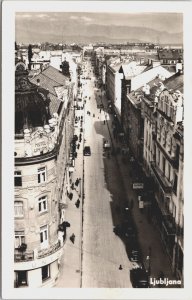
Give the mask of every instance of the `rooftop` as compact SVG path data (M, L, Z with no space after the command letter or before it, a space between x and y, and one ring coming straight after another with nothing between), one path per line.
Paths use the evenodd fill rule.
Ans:
M57 94L56 88L64 86L65 87L69 85L69 79L66 77L59 71L55 68L51 66L50 66L37 75L30 79L31 82L37 85L39 84L42 87L47 90L49 90L50 100L51 100L50 105L50 113L53 114L54 112L58 112L59 107L61 102L62 101L58 99Z
M170 77L166 79L164 83L167 88L167 89L178 90L182 93L183 93L184 79L184 74L180 74L179 72Z
M124 74L126 80L127 79L131 79L131 78L136 76L142 73L147 67L146 65L139 65L134 61L124 64L122 64L122 70Z
M159 59L170 59L177 60L181 58L182 60L183 56L183 53L180 52L176 50L161 50L160 52L159 50L158 56L159 54Z

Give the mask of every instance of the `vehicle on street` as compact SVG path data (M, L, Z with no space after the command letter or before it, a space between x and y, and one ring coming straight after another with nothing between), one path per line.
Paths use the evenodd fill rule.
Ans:
M103 104L99 104L98 103L97 108L104 108L104 105Z
M125 220L133 219L132 218L131 209L127 206L128 207L124 207L122 210L122 214Z
M103 147L105 148L103 149L110 149L111 146L109 142L108 141L104 141Z
M136 238L137 234L137 232L134 224L132 220L127 220L122 223L117 225L113 228L113 232L120 237L128 239L128 240L132 238Z
M84 156L91 156L91 150L90 146L85 146L83 152Z
M147 288L151 287L149 285L149 280L148 275L145 269L143 268L138 268L134 269L131 269L130 272L130 278L133 288Z
M142 258L140 247L138 242L136 238L131 238L126 244L126 249L129 260L133 262L141 262Z

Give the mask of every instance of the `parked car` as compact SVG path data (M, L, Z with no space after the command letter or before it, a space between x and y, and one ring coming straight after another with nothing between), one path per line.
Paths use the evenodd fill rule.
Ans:
M130 278L133 288L147 288L151 287L149 285L149 280L148 275L145 269L143 268L138 268L134 269L131 269L130 272Z
M136 238L133 238L129 240L126 244L126 249L128 256L129 260L133 262L141 262L142 258L140 247L138 242Z
M91 150L90 146L85 146L83 152L85 157L86 156L91 156Z
M98 103L97 108L104 108L104 106L101 102L101 104L99 104Z
M117 235L123 238L131 239L132 238L136 238L137 234L135 226L132 220L127 220L123 222L124 223L119 224L114 227L113 232Z
M127 206L128 207L124 207L122 210L122 214L125 220L133 219L132 218L131 209Z

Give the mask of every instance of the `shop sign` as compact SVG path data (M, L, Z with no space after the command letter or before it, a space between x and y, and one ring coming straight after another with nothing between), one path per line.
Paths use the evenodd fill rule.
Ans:
M141 199L139 202L139 208L142 208L140 209L144 208L144 203Z
M37 155L41 153L43 151L44 153L48 152L48 138L44 136L41 138L37 138L33 139L31 143L32 145L32 147L33 155Z
M133 183L133 189L143 189L144 188L144 184L142 183Z

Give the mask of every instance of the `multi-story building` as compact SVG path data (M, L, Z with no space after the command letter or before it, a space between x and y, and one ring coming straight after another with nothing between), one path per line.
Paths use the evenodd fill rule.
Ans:
M166 249L171 261L173 270L176 272L178 277L182 279L183 273L183 185L183 108L184 104L183 97L183 75L179 72L162 82L156 83L156 86L149 86L142 99L144 122L144 152L143 150L144 161L143 165L146 173L152 177L154 181L154 197L152 205L152 211L154 216Z
M130 150L134 153L136 159L141 163L143 162L143 149L144 127L144 120L142 114L141 108L143 92L147 93L150 88L149 81L157 79L156 81L162 80L171 76L171 73L165 69L161 66L156 66L136 65L135 62L131 63L127 66L122 66L120 70L124 74L124 78L122 81L122 86L121 119L122 124L127 142L129 143ZM154 81L152 84L156 82Z
M111 102L115 111L117 111L117 117L120 118L121 112L121 87L123 76L119 71L120 68L122 63L120 62L120 58L114 58L114 62L107 66L106 73L106 93L108 98Z
M61 81L57 83L56 73L52 73L54 85L45 80L51 75L50 69L48 74L44 74L44 78L39 74L39 78L32 78L35 83L29 82L28 73L24 63L20 62L16 64L15 79L15 191L14 203L15 215L15 241L14 264L14 287L49 287L54 285L55 281L59 275L59 261L63 252L64 234L60 230L59 224L63 223L65 219L65 210L67 203L67 189L69 181L70 155L71 142L73 135L73 88L63 75L58 72L57 76L63 76L63 85L61 88Z

